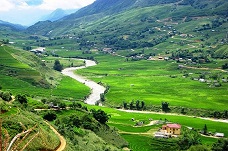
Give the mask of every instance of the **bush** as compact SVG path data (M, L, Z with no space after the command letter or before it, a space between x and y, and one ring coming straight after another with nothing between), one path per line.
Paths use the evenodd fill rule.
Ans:
M9 109L5 102L0 102L0 113L3 113L8 111Z
M109 115L102 110L100 109L96 111L97 110L92 109L91 111L93 115L93 116L96 120L102 124L105 124L109 119L110 115Z
M16 96L16 100L20 102L20 104L28 103L27 102L27 100L26 95L20 95L20 94Z
M46 113L43 117L43 119L50 121L52 121L56 119L57 117L57 115L56 114L52 112L50 112Z
M3 92L1 97L3 97L1 98L5 101L10 101L12 99L11 96L10 92Z
M228 149L228 140L226 139L218 139L218 141L212 145L212 146L211 150L214 151L227 151Z

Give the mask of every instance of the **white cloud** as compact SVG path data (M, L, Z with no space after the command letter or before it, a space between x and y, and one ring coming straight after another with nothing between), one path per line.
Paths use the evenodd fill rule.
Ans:
M15 4L8 0L1 0L1 4L0 11L8 11L14 8L15 8Z
M48 14L55 10L55 9L60 8L67 10L68 9L78 9L90 4L94 2L96 0L0 0L0 20L9 21L7 22L17 23L25 25L29 25L33 23L43 16Z
M85 6L90 4L96 0L1 0L1 4L0 11L9 11L13 9L25 9L34 8L48 10L54 10L58 8L67 9L77 9Z
M93 0L82 0L84 1L80 0L43 0L43 4L42 4L38 7L41 9L51 10L54 10L58 8L67 9L77 9L92 3L93 2L95 1Z

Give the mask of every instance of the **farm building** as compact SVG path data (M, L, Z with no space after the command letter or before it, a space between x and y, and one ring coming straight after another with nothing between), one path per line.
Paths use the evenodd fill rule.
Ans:
M181 131L181 125L177 124L166 124L168 125L163 125L162 128L163 131L167 131L165 132L171 134L176 135L180 135Z
M224 133L215 133L214 136L217 137L224 137Z

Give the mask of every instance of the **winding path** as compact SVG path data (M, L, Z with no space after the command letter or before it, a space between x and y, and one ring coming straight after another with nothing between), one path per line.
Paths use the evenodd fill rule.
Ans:
M66 145L66 141L64 137L60 134L59 133L52 125L45 121L44 121L52 130L59 138L60 142L60 144L56 149L55 151L63 151L65 149Z
M65 68L67 69L62 70L62 74L63 74L72 78L84 84L90 88L91 89L91 93L87 99L86 98L85 103L92 105L95 105L96 102L100 100L100 94L104 93L105 89L106 88L102 86L93 81L89 80L84 77L81 76L74 73L75 70L81 69L92 66L94 66L97 64L93 61L89 60L84 60L85 62L85 66L77 67Z

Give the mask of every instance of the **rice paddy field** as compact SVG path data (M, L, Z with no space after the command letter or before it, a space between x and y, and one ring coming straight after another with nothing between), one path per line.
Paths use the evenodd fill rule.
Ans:
M202 130L205 124L207 125L208 131L212 133L219 132L223 132L226 138L228 136L227 123L218 122L197 118L193 117L189 117L178 115L170 115L151 113L131 113L105 107L96 107L88 106L88 108L96 108L96 109L100 108L111 116L108 122L108 126L113 126L117 128L121 136L129 142L129 146L131 150L137 151L162 150L166 150L172 148L170 147L175 147L176 143L176 139L157 139L153 137L154 133L162 126L162 123L153 125L147 125L152 121L161 121L168 120L169 122L181 124L182 127L189 127L193 128L197 130ZM206 137L201 136L201 140L203 145L211 146L217 140L216 138ZM136 123L142 121L145 123L141 126L135 126Z
M101 55L95 57L98 62L97 66L77 71L76 73L87 77L98 82L101 82L110 87L109 91L106 95L106 101L108 104L121 105L123 101L128 102L139 100L143 100L146 104L151 105L160 105L164 101L169 102L171 106L179 106L192 108L196 108L220 110L227 110L227 104L228 106L227 97L228 84L223 82L221 87L212 87L206 83L201 83L198 81L191 80L191 78L198 78L200 74L205 72L215 74L219 74L223 77L227 78L227 73L213 70L185 69L184 70L178 69L178 64L174 61L150 61L146 60L138 61L126 61L123 57L105 55ZM190 73L192 76L185 78L183 77L184 73Z

